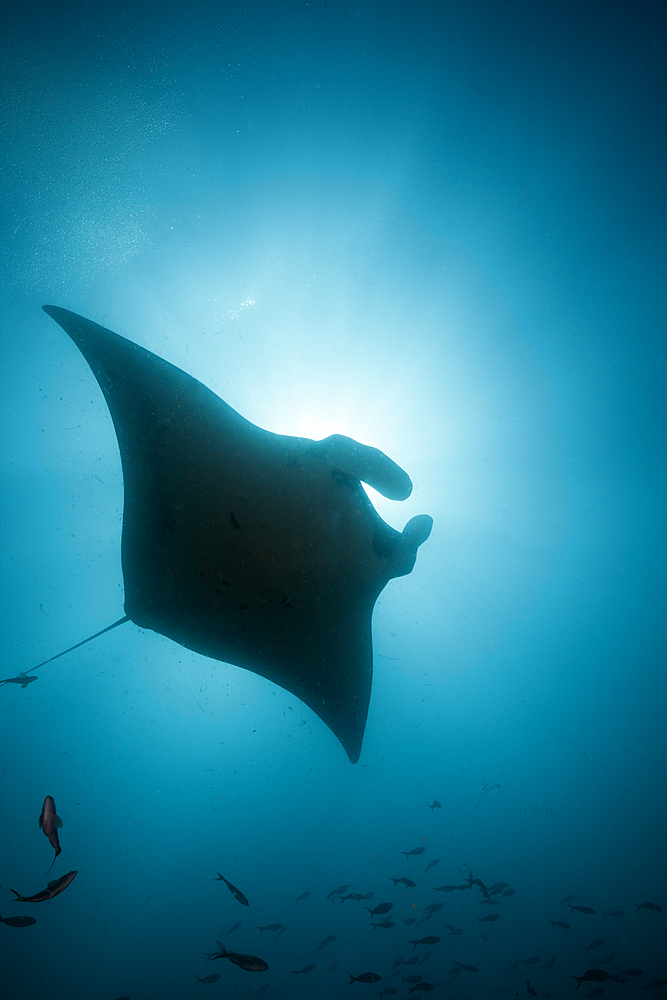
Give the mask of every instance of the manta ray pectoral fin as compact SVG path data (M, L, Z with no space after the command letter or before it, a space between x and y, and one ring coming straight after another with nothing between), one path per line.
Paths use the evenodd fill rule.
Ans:
M322 450L337 469L346 474L366 483L387 498L394 500L406 500L412 492L412 483L406 472L379 449L362 444L346 436L334 434L318 443L318 451Z

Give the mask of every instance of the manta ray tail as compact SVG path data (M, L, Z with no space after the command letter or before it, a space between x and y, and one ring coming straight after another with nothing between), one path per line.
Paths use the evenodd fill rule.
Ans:
M42 662L35 667L30 668L34 670L74 650L100 636L109 631L130 620L129 616L126 615L105 628L92 635Z

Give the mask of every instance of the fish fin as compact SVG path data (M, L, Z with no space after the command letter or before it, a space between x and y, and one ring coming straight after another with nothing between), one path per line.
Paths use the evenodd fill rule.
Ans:
M53 823L56 828L62 828L63 824L62 820L56 815L54 815Z
M45 873L45 877L47 877L51 870L54 864L59 852L55 852L54 858L46 874ZM49 883L49 888L51 887L51 883Z

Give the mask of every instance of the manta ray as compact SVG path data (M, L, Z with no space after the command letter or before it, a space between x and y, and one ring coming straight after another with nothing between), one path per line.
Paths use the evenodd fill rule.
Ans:
M412 572L418 548L431 533L432 517L418 514L399 533L381 519L362 486L362 481L392 500L406 500L413 487L408 475L381 451L337 434L318 441L274 433L252 424L196 379L146 349L85 318L60 307L45 305L43 310L59 324L83 354L107 402L119 444L124 490L121 556L126 615L83 643L127 621L157 632L198 653L254 672L282 687L304 702L334 733L353 763L359 759L368 710L372 678L372 614L377 598L389 580Z

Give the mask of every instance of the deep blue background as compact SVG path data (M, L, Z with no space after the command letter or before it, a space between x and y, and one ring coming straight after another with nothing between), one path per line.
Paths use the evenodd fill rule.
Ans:
M101 392L74 346L40 308L45 301L73 309L144 345L201 379L249 419L274 431L318 438L337 431L381 448L408 470L416 488L401 506L373 496L382 515L400 529L413 514L430 512L436 524L411 576L391 582L375 609L375 683L362 757L353 767L327 728L293 697L252 674L198 656L130 624L38 671L37 683L0 689L0 915L31 913L39 923L21 930L0 924L0 983L3 999L250 997L347 997L347 971L380 973L378 985L354 984L349 995L377 996L414 937L441 935L419 972L444 985L456 960L479 968L433 996L484 998L497 990L567 997L587 967L642 968L645 975L604 987L604 998L648 996L642 985L667 975L665 638L666 122L666 4L656 3L397 3L97 4L3 5L1 142L3 677L11 677L123 615L120 555L122 480L115 437ZM79 877L56 901L12 904L8 888L37 893L53 854L36 823L45 794L53 795L64 823L54 877L76 867ZM362 903L331 903L324 896L342 883L394 903L394 930L371 929ZM488 925L478 888L436 894L433 887L464 882L465 864L487 884L504 880L517 890ZM268 974L204 960L217 941L268 960ZM416 931L402 922L436 900L446 907ZM572 913L570 930L553 929L547 920L567 920L567 894L597 914ZM220 870L252 903L242 908L214 876ZM390 876L417 881L416 890L394 890ZM193 979L216 971L222 978L210 987ZM279 940L258 925L287 924ZM330 933L338 939L315 957L314 947ZM406 860L399 852L424 844L424 855ZM661 913L633 907L647 900L666 907ZM515 964L537 955L550 969Z

